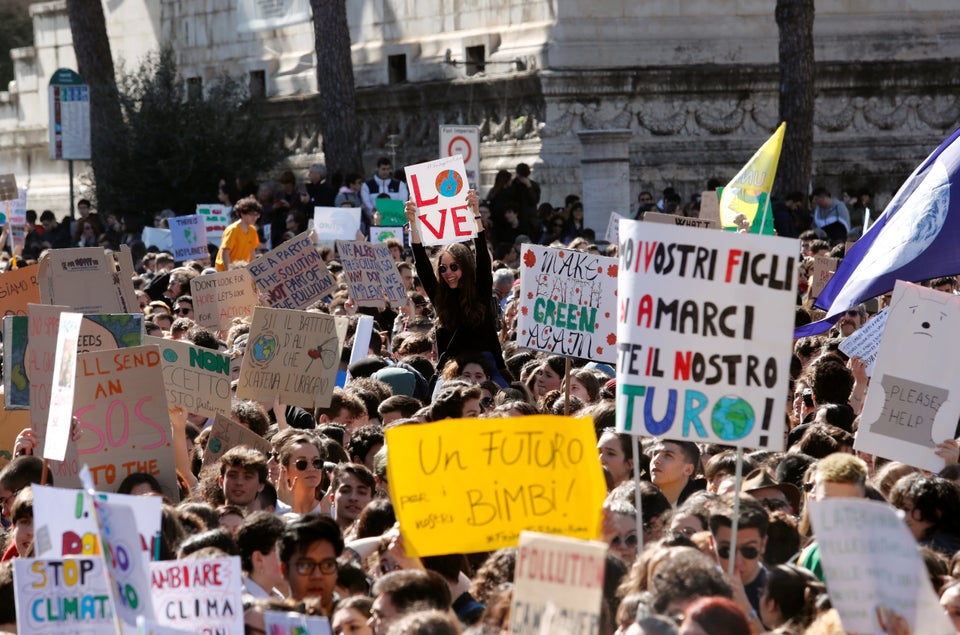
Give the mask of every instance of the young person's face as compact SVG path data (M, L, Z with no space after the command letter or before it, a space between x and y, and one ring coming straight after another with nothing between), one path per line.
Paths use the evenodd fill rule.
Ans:
M631 473L633 466L633 459L627 459L622 447L619 437L615 433L605 432L601 437L597 445L601 464L609 470L613 479L615 485L620 483L630 478Z
M266 553L256 551L253 556L254 570L258 575L266 580L266 582L274 587L282 588L286 585L286 581L278 549L275 548Z
M460 378L478 384L483 382L489 379L486 373L481 365L476 363L466 363L462 369L460 374Z
M576 397L586 404L592 401L588 391L580 380L574 377L570 379L570 392L571 396Z
M303 489L314 491L322 479L322 471L313 464L320 459L320 453L315 445L307 443L297 443L292 446L289 460L286 465L286 473L285 478L291 481L296 480L294 488L298 490Z
M537 379L535 383L535 396L539 398L553 390L559 389L562 379L548 364L543 364L538 372Z
M469 398L464 401L462 406L461 417L464 418L478 418L483 411L481 405L481 400L478 398Z
M20 518L14 525L13 530L13 536L16 543L17 550L20 556L26 556L30 551L34 539L33 516Z
M689 479L693 473L693 466L688 462L680 447L670 442L662 442L654 451L651 457L651 479L654 484L660 486L675 484Z
M337 487L332 496L333 502L336 508L337 522L350 523L354 522L372 498L373 490L352 474L346 472L339 481Z
M743 528L738 528L736 550L731 545L731 528L722 526L718 527L714 537L719 560L724 570L728 570L730 557L735 558L734 571L745 585L751 584L759 573L763 555L766 545L766 537L760 535L759 530L753 527Z
M265 485L259 481L259 476L256 470L238 466L229 466L220 478L220 482L227 504L245 507L251 504L257 497Z
M441 256L438 268L438 272L441 278L451 289L455 289L459 286L462 274L462 270L452 255L445 251Z
M284 572L291 591L291 598L298 601L302 600L308 597L320 597L323 605L329 605L336 584L337 572L336 554L332 544L325 540L319 540L308 545L306 549L294 555L289 562L283 563Z

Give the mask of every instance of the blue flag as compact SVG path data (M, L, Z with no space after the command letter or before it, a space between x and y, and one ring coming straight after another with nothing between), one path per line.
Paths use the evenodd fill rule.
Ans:
M852 246L813 306L826 310L827 315L824 319L795 330L795 338L822 333L837 321L842 313L871 298L890 292L898 279L911 282L960 273L960 144L959 128L931 154L909 177L865 235Z

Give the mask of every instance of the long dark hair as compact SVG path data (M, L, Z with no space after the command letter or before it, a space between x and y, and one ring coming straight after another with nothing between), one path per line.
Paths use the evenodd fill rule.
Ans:
M437 286L435 307L439 325L449 329L455 329L461 325L476 327L482 322L486 314L486 308L490 303L490 298L483 296L477 286L476 262L474 256L466 245L459 243L454 243L441 249L437 256L437 267L444 253L449 253L461 270L461 276L456 295L439 274L437 274ZM485 290L488 295L493 291Z

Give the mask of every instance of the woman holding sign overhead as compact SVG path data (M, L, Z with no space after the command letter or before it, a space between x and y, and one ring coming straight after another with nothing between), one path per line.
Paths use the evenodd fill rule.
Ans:
M510 376L505 366L492 307L493 282L492 267L479 211L479 200L475 191L471 190L466 201L474 214L477 230L474 242L476 256L463 242L444 246L439 250L435 270L422 244L416 217L417 208L412 199L406 203L405 214L410 225L412 246L417 272L422 284L436 311L436 337L438 360L437 368L442 368L449 359L468 352L480 353L491 361L496 370L492 379L502 386L508 385L504 378Z

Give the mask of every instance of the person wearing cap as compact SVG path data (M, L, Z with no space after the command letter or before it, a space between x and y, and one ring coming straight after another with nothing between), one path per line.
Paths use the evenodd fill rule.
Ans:
M801 496L800 491L795 485L788 483L779 483L766 469L758 468L749 473L743 481L741 487L741 492L749 494L759 501L764 507L771 511L781 509L792 515L796 515L800 508L800 502Z

